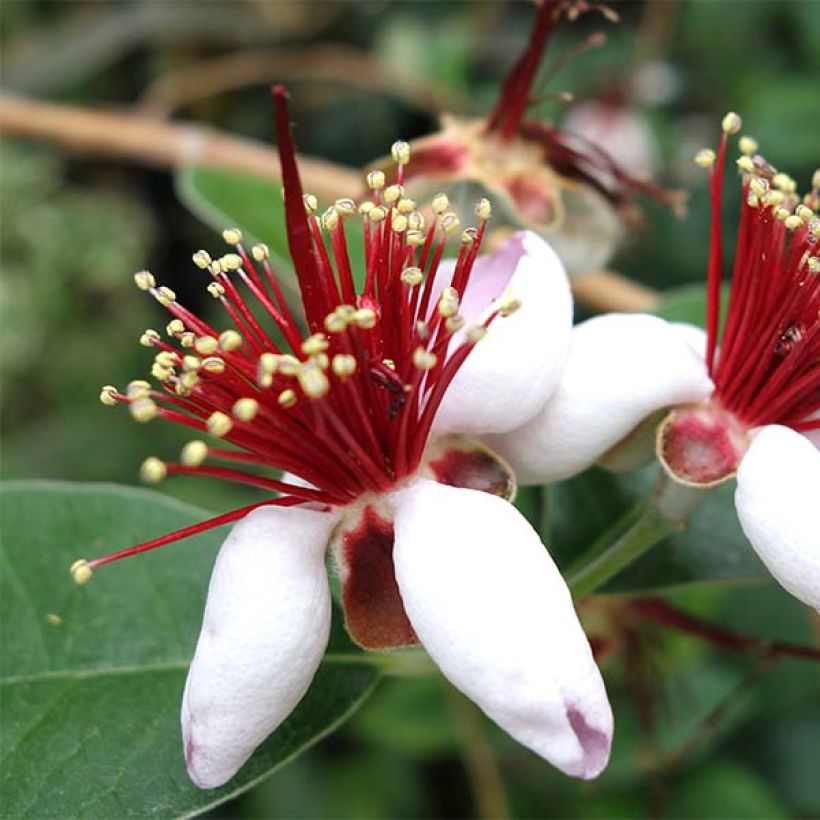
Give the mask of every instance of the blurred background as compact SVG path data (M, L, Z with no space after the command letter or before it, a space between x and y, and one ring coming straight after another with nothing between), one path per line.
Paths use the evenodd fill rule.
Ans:
M816 669L794 660L770 667L683 638L657 633L615 613L605 630L612 654L607 671L619 722L613 764L599 782L584 785L568 780L499 733L435 678L390 679L342 730L215 815L227 817L335 817L490 816L506 807L520 817L807 817L820 815L820 788L816 770L820 740L820 702ZM275 80L289 85L299 151L354 168L382 155L396 138L412 139L435 130L440 112L479 117L492 107L502 78L527 40L535 9L529 2L275 2L268 0L61 2L7 0L2 5L2 93L74 107L102 107L153 122L191 122L265 142L273 133L268 87ZM173 162L153 156L150 134L125 157L101 150L71 151L66 131L51 133L41 125L0 142L0 213L3 477L132 482L145 455L175 452L185 435L173 429L135 427L126 413L113 412L96 401L100 385L142 377L152 356L136 343L143 328L166 324L161 308L134 288L131 273L149 267L192 308L208 312L208 298L195 278L189 255L200 246L221 252L221 237L191 211L191 196L181 197ZM703 173L691 161L697 148L715 143L723 113L736 109L770 161L806 187L819 157L820 2L774 1L612 3L623 19L617 26L592 13L560 32L551 55L575 47L594 31L606 32L605 44L569 62L551 81L538 115L561 123L588 100L618 101L649 135L649 154L662 184L689 192L688 216L681 218L646 202L644 228L626 243L611 267L635 280L663 290L704 281L708 216ZM711 618L767 636L810 641L809 624L777 589L681 592L681 600ZM166 483L164 491L221 511L257 497L251 491L189 480ZM729 183L726 219L732 221L738 204ZM568 90L575 102L556 98Z

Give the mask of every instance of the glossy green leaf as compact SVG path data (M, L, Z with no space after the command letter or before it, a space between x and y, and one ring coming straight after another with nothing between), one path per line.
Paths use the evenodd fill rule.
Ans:
M7 485L2 493L3 553L0 606L3 651L0 663L3 722L0 748L3 764L1 800L7 816L50 817L174 817L195 814L250 787L332 730L360 704L376 684L378 673L366 656L354 653L344 637L333 637L330 652L304 701L228 786L201 792L188 779L182 762L178 709L187 667L198 632L210 568L225 531L207 533L177 545L106 567L85 587L75 587L66 570L71 561L121 547L207 517L202 510L150 492L111 485L79 485L45 482L20 482Z

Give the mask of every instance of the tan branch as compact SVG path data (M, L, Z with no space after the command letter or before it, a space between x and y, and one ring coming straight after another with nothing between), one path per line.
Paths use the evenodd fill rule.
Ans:
M648 287L635 282L617 273L610 271L599 271L572 278L571 282L573 293L576 299L596 311L648 312L657 309L661 297L658 292Z

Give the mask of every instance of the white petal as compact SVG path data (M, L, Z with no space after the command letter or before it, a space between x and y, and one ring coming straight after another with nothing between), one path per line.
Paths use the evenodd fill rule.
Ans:
M291 712L304 695L321 660L328 640L330 621L330 596L324 561L326 545L337 515L307 510L271 507L255 510L236 525L221 548L211 578L202 629L183 695L182 724L186 762L191 779L202 788L216 788L231 778L257 747Z
M422 479L393 495L395 536L394 559L396 575L406 612L422 644L446 677L514 738L571 776L590 778L597 776L607 764L612 734L612 716L604 685L573 607L569 591L537 534L509 502L478 491L451 487Z
M735 501L739 519L744 532L761 559L778 582L793 595L808 605L820 610L820 453L807 438L785 427L772 425L763 428L755 435L738 468Z
M489 315L491 303L508 291L523 304L512 316L496 318L484 339L477 344L452 382L438 412L433 429L437 434L458 433L484 434L512 430L534 416L555 388L567 356L572 320L572 300L568 281L561 262L549 246L532 232L522 232L515 235L491 255L477 261L463 300L463 313L469 325Z
M637 314L609 314L588 320L573 329L570 351L561 383L542 411L529 423L507 435L487 437L487 443L511 464L520 483L530 483L563 480L589 467L635 428L647 416L665 407L705 399L714 389L702 359L696 355L685 333L657 317Z

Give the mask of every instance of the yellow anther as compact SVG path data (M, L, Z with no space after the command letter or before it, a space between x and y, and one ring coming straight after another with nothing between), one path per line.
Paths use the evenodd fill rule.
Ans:
M417 247L423 245L426 239L424 232L421 230L408 230L405 237L407 244Z
M47 622L52 625L57 626L62 625L62 618L58 614L54 613L47 613L45 617Z
M340 217L334 206L330 206L322 215L320 219L322 228L328 231L334 231L338 226Z
M140 342L141 346L150 347L160 340L160 334L156 330L148 328L144 331L140 338Z
M756 208L760 205L760 198L755 194L750 192L746 199L746 203L749 207Z
M176 301L176 293L171 289L165 286L161 286L155 290L154 295L156 301L164 307L168 307Z
M318 200L316 196L306 192L303 196L303 202L307 213L310 214L314 213L318 207Z
M763 198L768 190L768 184L766 180L761 178L752 178L749 183L749 190L757 197Z
M375 206L374 202L368 201L364 201L359 205L358 210L363 216L367 216L372 210Z
M449 208L449 199L445 193L439 193L432 198L431 207L434 213L438 215L442 214Z
M740 137L739 142L739 147L742 153L750 156L756 154L758 150L758 144L756 140L749 136L745 135Z
M728 134L735 134L742 128L742 121L739 115L734 112L728 112L722 120L722 130Z
M191 467L199 466L206 460L208 453L208 448L206 443L200 440L192 440L184 445L180 454L180 461L183 465Z
M415 210L408 214L408 225L411 230L416 231L420 231L424 230L426 223L425 219L422 213Z
M181 319L175 318L169 322L166 326L166 331L167 335L174 337L184 332L185 331L185 327Z
M492 213L492 206L490 200L486 198L482 198L477 201L475 208L475 213L478 219L485 221L489 219Z
M410 159L410 145L404 141L400 140L393 143L391 147L391 154L393 161L400 165L405 165L409 163Z
M215 411L209 417L206 423L206 427L209 433L216 437L223 437L232 429L233 423L231 419L226 413L219 411Z
M221 233L225 242L230 245L238 245L242 240L242 233L240 229L234 227L226 229Z
M149 398L140 398L131 402L129 407L132 417L137 421L143 423L151 421L157 416L158 410L154 401Z
M194 348L198 354L209 355L215 353L219 347L219 342L216 338L209 336L202 336L195 339Z
M208 267L209 273L215 277L223 273L223 269L221 259L217 259L212 261Z
M506 318L516 312L521 307L521 303L520 299L510 296L506 296L502 298L499 308L499 312L501 316Z
M455 315L446 319L445 324L446 331L452 334L462 329L465 324L465 320L463 316L459 315Z
M460 220L458 216L455 212L447 212L441 216L440 224L445 233L450 234L457 230L460 225Z
M161 366L166 368L173 367L177 362L177 357L175 353L165 350L163 350L155 355L154 361Z
M422 347L417 347L413 354L413 363L415 367L421 370L430 370L436 366L438 360L436 355Z
M253 246L251 250L252 255L255 261L261 262L269 259L270 253L268 246L263 243L258 243Z
M288 388L280 393L277 400L280 405L284 408L289 408L293 406L297 403L297 396L294 390Z
M356 309L353 305L345 304L338 305L335 312L348 323L352 321L356 313Z
M311 356L326 351L329 346L327 339L321 334L313 334L301 343L301 349L306 355Z
M332 369L334 374L341 379L348 377L356 371L357 366L357 362L354 356L347 354L338 354L333 357L332 364Z
M347 327L347 322L343 316L338 311L334 311L326 316L324 322L325 329L330 333L335 334L344 332Z
M258 401L249 397L247 398L241 398L235 402L232 408L232 413L234 417L244 422L249 422L253 420L259 411L259 406Z
M187 371L182 374L177 383L187 390L192 391L195 386L201 381L196 371Z
M377 320L375 312L369 308L361 308L363 309L356 310L352 318L353 324L362 329L372 329L375 325Z
M344 197L336 200L334 204L337 213L341 216L349 216L356 212L356 203L352 198Z
M712 167L716 160L716 154L712 149L704 148L696 153L694 160L696 164L703 168L708 168Z
M366 183L371 190L381 190L385 185L385 174L381 171L375 170L368 173L366 177Z
M784 222L791 216L791 212L787 208L783 207L780 207L775 210L775 216L779 221Z
M416 332L418 336L421 340L425 340L429 337L430 331L428 325L424 321L418 320L415 326Z
M804 222L800 217L795 214L789 216L784 220L784 224L787 229L791 231L797 230L799 228L803 227Z
M446 287L443 291L438 303L438 313L444 318L449 318L453 316L458 312L459 306L459 297L457 291L450 287Z
M294 356L290 354L282 354L279 359L278 366L278 372L284 376L294 376L298 374L302 366L300 361Z
M772 179L772 185L777 189L782 191L786 194L794 193L796 189L796 182L785 173L776 173Z
M799 204L795 210L796 215L800 217L804 221L807 223L811 221L814 217L814 213L812 209L804 204Z
M395 206L399 213L408 216L415 211L416 205L415 201L413 199L404 197L400 199Z
M93 575L93 571L86 559L79 559L70 565L70 573L74 582L78 585L83 585L89 581Z
M200 268L202 270L207 270L212 263L212 259L207 251L200 249L195 252L192 257L192 260L196 267Z
M482 325L472 325L465 333L466 339L471 344L476 344L486 336L487 332L487 328Z
M230 329L220 333L218 342L219 346L223 351L230 352L236 350L241 347L244 341L240 333L234 330Z
M184 372L197 372L202 366L202 360L196 356L192 355L185 355L182 360L182 364Z
M99 397L101 403L107 406L113 406L117 404L117 400L115 396L118 392L116 387L111 385L106 385L101 388L101 391Z
M404 269L401 274L401 281L410 287L417 287L423 280L423 273L420 267L412 266Z
M747 173L753 173L755 169L754 163L751 157L746 155L742 155L735 161L739 169Z
M812 236L816 237L820 237L820 219L814 219L809 223L808 228Z
M810 257L808 261L808 268L811 273L815 274L820 273L820 258L816 257Z
M134 274L134 279L135 283L140 290L147 291L154 287L155 287L155 278L148 270L143 270Z
M160 382L166 382L174 373L173 367L164 366L156 362L154 362L151 368L151 375Z
M207 289L210 294L214 299L218 299L224 296L225 290L224 286L217 282L212 282L208 284Z
M403 186L395 184L387 187L384 191L383 198L388 204L392 204L398 201L403 196Z
M180 345L184 348L193 348L196 340L196 337L194 333L190 331L187 331L179 334L178 338Z
M403 233L408 228L408 222L407 217L399 213L395 213L391 222L391 228L394 233Z
M261 372L270 374L274 374L278 367L280 357L276 354L268 352L260 354L258 365Z
M220 374L225 370L225 361L219 357L213 356L208 356L202 360L202 365L201 369L209 373Z
M231 271L239 270L242 266L243 262L242 257L234 253L224 254L220 259L220 262L224 270Z
M812 187L815 189L820 189L820 169L816 169L813 174L812 179Z
M775 208L779 207L784 202L785 196L783 192L778 190L770 190L765 195L763 199L764 204L770 207Z
M378 223L382 221L386 218L387 213L386 209L381 206L373 206L367 214L368 218L374 223Z
M382 362L385 366L394 371L396 370L396 365L394 360L389 358L382 358Z
M142 380L133 380L127 385L126 394L129 398L137 398L146 396L150 393L151 385L148 381Z
M158 458L152 456L145 459L142 464L139 472L140 478L143 482L151 484L157 484L161 482L166 478L168 473L166 464Z
M476 240L478 233L477 229L474 227L468 227L462 232L461 239L462 244L470 244Z
M302 367L298 375L299 384L306 396L312 399L318 399L326 395L329 389L329 381L325 373L320 367L309 364Z

